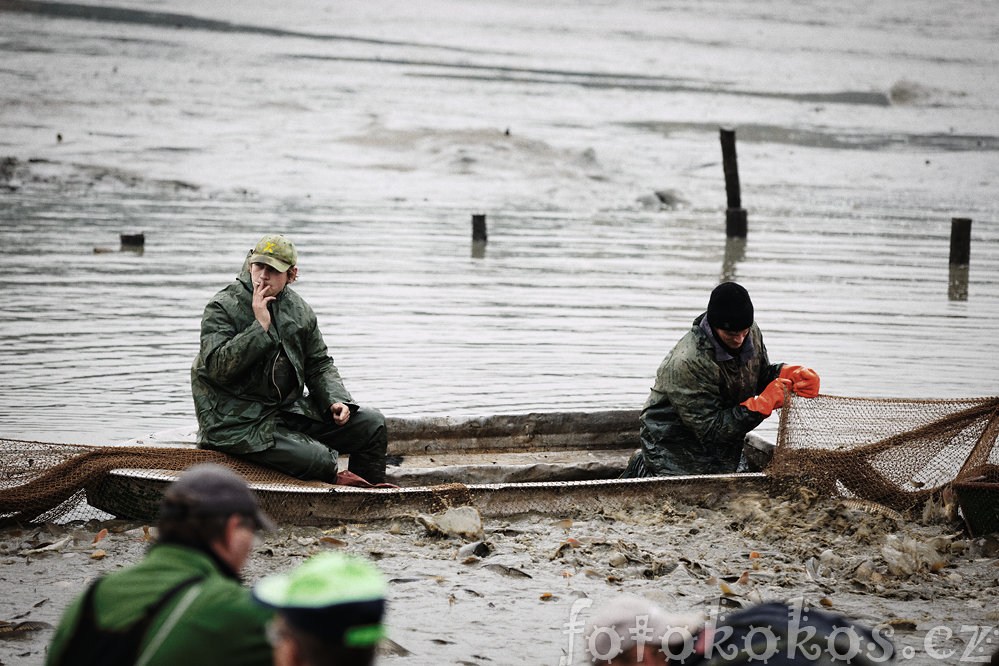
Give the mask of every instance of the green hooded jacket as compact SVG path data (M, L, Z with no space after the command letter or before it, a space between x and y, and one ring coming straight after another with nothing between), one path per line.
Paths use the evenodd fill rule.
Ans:
M244 268L235 281L217 293L206 306L202 320L199 353L192 366L191 374L193 398L199 425L199 446L239 454L263 451L274 446L273 433L280 411L299 413L318 421L331 421L329 407L336 402L353 404L319 330L313 309L287 285L270 304L272 323L267 331L256 321L252 308L252 285L249 272Z
M735 472L738 464L745 435L762 422L763 416L739 404L758 394L777 377L783 364L770 364L760 329L753 324L739 356L732 357L717 345L702 323L703 314L695 319L691 329L674 347L659 366L654 385L640 415L641 460L645 468L628 476L651 476Z
M110 575L99 582L93 597L96 627L103 630L122 631L139 621L147 609L180 583L195 577L201 579L177 595L156 614L139 646L139 653L147 666L237 666L269 666L272 662L272 652L265 635L265 625L274 614L252 600L249 591L230 575L226 575L210 556L197 549L170 543L153 545L143 560L134 566ZM66 609L57 628L46 659L46 666L82 663L96 655L67 654L79 627L85 595L81 595ZM94 637L81 636L85 641Z

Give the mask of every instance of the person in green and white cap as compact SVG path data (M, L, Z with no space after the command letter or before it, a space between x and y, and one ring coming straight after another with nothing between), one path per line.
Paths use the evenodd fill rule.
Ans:
M375 565L359 557L340 553L324 552L310 559L288 573L271 575L260 580L253 589L253 597L264 606L276 610L277 614L268 629L268 636L274 651L274 666L367 666L374 663L377 645L384 635L383 621L387 584L382 573Z
M237 279L216 294L205 307L201 325L200 350L191 368L192 395L199 426L198 446L221 451L302 479L318 479L335 485L338 481L338 455L349 454L348 471L373 485L385 482L387 436L384 415L377 409L357 405L344 385L317 322L317 316L305 300L290 286L298 278L298 253L293 243L282 234L265 235L248 254Z

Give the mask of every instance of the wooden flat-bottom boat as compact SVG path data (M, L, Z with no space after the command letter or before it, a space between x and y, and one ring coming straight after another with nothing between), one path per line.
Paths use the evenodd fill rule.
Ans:
M765 476L757 471L733 474L624 479L618 478L639 446L637 410L597 412L559 412L465 418L387 418L389 438L387 481L399 488L367 488L298 480L275 473L266 480L250 480L262 506L279 523L322 526L337 521L362 521L441 511L458 506L475 506L483 516L507 516L531 512L554 514L652 506L670 498L693 500L763 487ZM164 489L180 472L172 470L128 468L114 470L86 488L88 504L116 516L153 520ZM194 448L193 427L133 440L136 445ZM750 470L762 469L774 446L751 434L744 449Z

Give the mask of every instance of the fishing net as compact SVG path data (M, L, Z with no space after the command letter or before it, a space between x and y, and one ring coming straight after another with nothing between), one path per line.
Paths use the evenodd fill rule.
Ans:
M390 478L402 488L374 488L301 481L218 452L175 445L86 446L0 439L0 524L72 521L116 517L154 521L161 492L183 469L201 462L214 462L232 469L252 483L264 510L280 521L309 525L437 512L456 506L474 505L486 516L534 512L559 514L652 505L668 498L715 501L749 489L791 493L806 485L827 496L861 501L905 513L942 494L953 493L973 534L999 531L999 397L946 400L866 399L823 396L808 400L791 396L782 408L776 450L764 474L617 479L638 443L638 412L532 414L463 419L388 419ZM499 458L474 465L466 460L485 452L495 452Z
M782 408L776 448L767 473L779 490L808 484L824 495L869 501L903 513L923 505L928 499L955 493L971 532L984 533L999 529L996 513L999 506L999 397L941 400L876 399L822 396L810 400L791 396Z
M147 479L161 479L167 484L180 471L195 464L211 462L229 467L253 483L281 483L294 480L282 474L218 452L187 447L121 446L105 447L0 439L0 524L56 522L108 518L115 516L86 501L103 496L104 486L109 485L108 473L116 469L142 469ZM128 517L143 519L155 517L159 485L149 484L149 498L135 497L130 505L124 497L117 510Z

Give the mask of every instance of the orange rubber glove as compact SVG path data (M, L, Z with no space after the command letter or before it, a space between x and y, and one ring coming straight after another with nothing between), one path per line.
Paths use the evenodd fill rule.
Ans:
M750 410L760 413L765 417L769 417L774 409L782 407L786 393L791 390L792 384L791 379L785 379L779 378L774 380L758 395L748 399L741 403Z
M805 398L813 398L817 396L819 392L820 382L819 376L814 370L802 366L785 364L782 368L779 377L783 379L789 379L792 383L792 390L798 395Z

